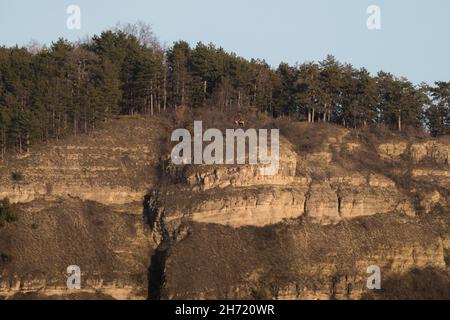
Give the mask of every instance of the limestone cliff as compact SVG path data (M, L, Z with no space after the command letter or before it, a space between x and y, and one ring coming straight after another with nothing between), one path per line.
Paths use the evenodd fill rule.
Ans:
M109 122L91 136L72 137L61 141L52 142L24 155L13 157L0 166L0 199L7 197L14 205L19 220L0 229L0 253L4 259L0 259L0 296L11 298L22 295L32 298L72 297L91 298L143 299L147 297L147 273L153 250L153 244L150 232L144 220L142 203L148 188L156 185L160 155L159 146L167 142L161 138L166 134L166 119L155 119L123 117ZM82 291L72 292L66 289L66 268L72 265L80 266L82 274Z
M378 265L382 270L386 293L392 293L395 281L406 278L417 269L413 279L425 280L430 271L445 288L449 288L450 238L450 173L448 161L450 142L446 139L393 137L374 139L370 135L332 126L295 123L287 130L281 130L280 169L276 176L262 176L258 166L176 166L167 161L167 132L173 125L169 118L117 118L90 137L75 137L42 146L26 155L11 158L0 166L0 198L7 197L13 202L19 220L0 229L0 296L8 298L113 298L117 299L174 298L212 299L223 298L314 299L344 299L377 298L365 288L368 265ZM80 265L82 272L82 291L70 292L65 286L68 265ZM445 292L437 297L450 298Z
M444 273L445 288L450 288L449 268L449 194L448 141L442 140L380 142L368 144L348 130L333 128L336 132L325 136L312 150L303 151L286 139L282 139L280 170L275 177L260 177L258 167L243 167L191 166L166 170L170 182L148 195L148 214L152 222L156 242L162 244L159 250L164 258L163 269L160 273L160 289L154 296L171 299L176 298L216 299L265 297L283 299L355 299L371 297L366 286L368 266L379 265L389 286L395 278L418 270L439 270Z
M142 196L150 185L154 184L156 180L160 154L156 146L161 145L161 138L166 131L162 120L157 120L151 125L147 123L148 119L133 119L124 118L114 121L90 136L73 137L62 141L55 142L12 159L7 163L0 166L0 198L7 197L14 203L23 203L30 202L36 199L54 197L69 197L94 201L104 204L124 204L136 201L142 202Z

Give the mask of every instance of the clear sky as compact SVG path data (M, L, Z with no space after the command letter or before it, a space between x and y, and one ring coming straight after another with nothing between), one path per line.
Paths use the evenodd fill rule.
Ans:
M87 35L97 34L120 21L126 23L141 20L149 24L162 42L169 45L174 41L182 39L194 45L199 41L216 44L247 58L262 58L275 67L282 61L290 63L321 60L328 54L333 54L341 61L351 63L358 67L365 67L373 73L381 69L406 77L416 83L425 82L431 83L437 80L450 81L450 0L225 0L37 0L0 0L0 45L25 45L33 39L41 43L49 43L59 37L76 40ZM67 15L66 10L71 3L81 7L81 30L69 30L66 26ZM365 24L369 16L366 12L369 5L378 5L381 10L381 30L369 30Z

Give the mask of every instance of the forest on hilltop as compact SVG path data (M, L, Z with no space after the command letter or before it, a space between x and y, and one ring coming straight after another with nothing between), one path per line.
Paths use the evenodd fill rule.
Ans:
M98 123L118 114L154 114L184 106L198 108L207 106L225 111L251 106L275 117L286 116L300 121L337 123L346 127L358 127L379 124L399 131L410 126L427 130L434 136L450 134L450 82L437 82L433 85L417 85L382 70L374 77L365 68L358 69L347 63L341 63L330 55L322 61L291 65L282 62L275 70L263 60L247 60L214 45L199 43L193 48L186 42L180 40L165 50L147 25L140 23L114 28L84 41L71 43L61 38L47 47L0 47L0 137L1 159L9 152L26 152L33 143L66 136L92 132Z

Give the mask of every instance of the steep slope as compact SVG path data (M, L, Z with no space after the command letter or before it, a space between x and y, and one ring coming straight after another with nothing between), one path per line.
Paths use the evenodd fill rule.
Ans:
M17 206L19 219L17 223L8 225L0 231L0 251L11 256L11 261L1 265L0 294L12 298L16 293L26 294L38 294L41 298L69 294L66 285L66 268L75 264L81 268L82 276L82 292L95 297L103 296L120 299L131 298L146 298L146 271L148 267L152 250L150 239L139 212L123 211L92 202L86 202L76 199L62 199L54 202L42 200L36 200L31 203Z
M238 167L192 166L167 171L172 182L149 195L147 213L154 224L155 239L161 243L159 273L160 288L155 297L188 299L249 298L259 297L289 299L326 299L339 298L356 299L370 296L366 288L367 268L373 264L380 267L386 279L406 274L415 269L435 268L444 274L445 288L450 288L450 279L448 275L450 229L448 163L448 142L444 140L406 141L397 140L386 143L366 143L363 137L354 137L351 131L336 127L321 126L313 128L305 124L298 124L300 131L311 130L321 138L316 140L313 148L303 148L299 141L282 139L279 175L270 178L259 176L259 168L243 166Z
M18 221L0 228L0 252L5 258L0 263L0 296L12 297L46 298L57 297L92 298L145 299L147 295L147 275L154 244L144 219L142 201L149 188L154 188L158 178L158 169L160 158L160 146L166 143L168 121L162 118L122 117L106 124L93 135L74 137L44 145L26 155L12 158L0 166L0 198L7 197L13 202ZM82 274L82 292L69 292L66 286L66 268L72 265L80 266Z
M83 136L73 137L43 146L29 153L12 159L0 167L0 197L7 197L14 203L20 202L25 203L44 197L72 197L99 202L105 204L124 204L136 201L142 202L142 195L147 190L148 186L155 183L158 175L157 168L159 164L161 139L167 135L166 121L162 119L152 119L123 117L106 124L102 129L89 136Z
M0 166L0 198L9 197L19 220L0 228L0 297L15 298L173 299L261 298L278 299L350 299L412 296L408 291L426 282L437 284L425 297L449 299L450 227L450 178L448 163L450 143L446 138L436 140L424 137L386 136L347 130L333 125L273 122L268 126L281 128L280 170L276 176L261 176L258 166L214 166L198 165L176 166L167 161L168 133L175 127L170 117L145 118L125 117L114 120L90 137L77 137L51 143L21 157L12 158ZM367 267L378 265L382 271L384 291L375 293L366 289ZM82 291L66 290L66 267L78 264L82 271ZM267 127L255 118L246 122L248 126ZM398 288L402 278L410 285ZM215 123L205 123L205 127L215 127ZM224 126L234 126L229 120ZM422 292L413 297L424 297Z
M207 225L195 223L188 223L184 228L189 228L188 235L170 247L166 253L164 276L165 281L161 288L160 296L167 299L227 299L231 298L250 299L266 298L271 299L357 299L372 293L366 287L368 277L367 270L369 266L376 265L382 269L382 288L386 288L386 280L394 276L404 275L415 269L432 268L443 271L446 275L446 283L440 284L450 288L448 272L449 235L448 231L450 224L449 216L432 215L416 221L394 214L360 218L333 226L323 226L303 220L261 228L249 227L236 229L218 225ZM440 298L450 299L450 291L446 291ZM405 296L412 294L404 291Z

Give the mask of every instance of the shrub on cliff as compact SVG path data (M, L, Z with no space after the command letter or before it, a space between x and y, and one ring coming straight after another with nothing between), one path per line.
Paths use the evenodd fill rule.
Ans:
M16 171L11 174L11 176L12 180L16 182L19 182L23 180L23 174L21 172L17 171Z
M10 202L8 198L4 198L0 203L0 228L4 226L7 223L11 223L17 221L17 216L13 210L10 204Z
M5 253L1 253L0 256L0 264L6 264L11 262L12 261L12 257L9 255Z

